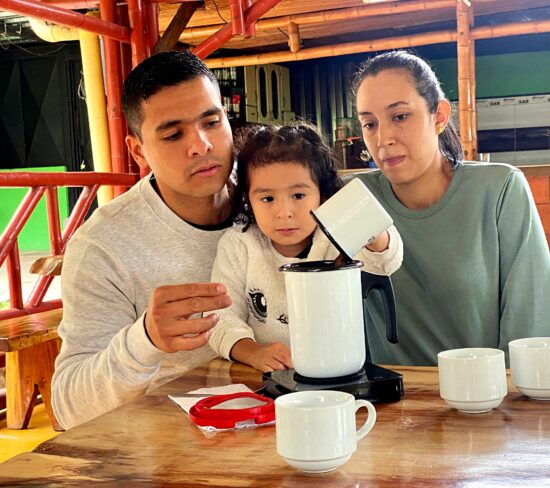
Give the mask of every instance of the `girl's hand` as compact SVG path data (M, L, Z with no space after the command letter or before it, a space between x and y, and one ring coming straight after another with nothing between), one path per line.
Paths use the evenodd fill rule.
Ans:
M230 352L233 359L249 365L263 372L267 372L277 370L284 370L292 367L292 362L289 348L283 343L277 342L265 345L261 345L250 339L242 339L235 344Z
M386 230L379 236L373 241L369 244L364 247L373 252L380 252L384 251L388 249L390 237L388 231Z

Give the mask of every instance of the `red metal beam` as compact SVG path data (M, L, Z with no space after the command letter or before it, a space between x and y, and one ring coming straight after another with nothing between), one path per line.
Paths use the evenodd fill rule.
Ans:
M244 25L243 4L243 0L230 0L230 9L232 21L232 36L242 35L244 31Z
M29 191L23 199L15 213L2 234L0 241L0 264L3 263L6 257L10 252L12 248L17 242L17 237L27 221L45 191L45 186L37 186L37 187L29 189Z
M22 308L23 306L21 271L19 253L17 240L15 242L8 254L7 261L7 268L9 284L10 300L10 304L11 308Z
M159 32L159 25L158 21L159 11L159 4L149 1L146 5L146 12L148 36L148 42L149 54L153 53L155 47L159 41L160 37Z
M0 320L2 320L43 312L50 310L56 309L62 307L62 303L61 299L57 299L41 303L38 307L25 307L22 309L14 309L4 310L0 311Z
M244 36L245 38L255 37L256 33L256 23L254 22L245 27ZM252 4L252 0L243 0L243 8L245 11L250 8Z
M128 168L127 154L124 141L126 134L126 128L121 108L122 67L121 64L121 45L117 41L105 38L104 41L104 52L105 70L108 74L105 81L106 86L107 106L109 130L112 167L114 173L128 173ZM106 21L115 22L117 13L115 7L115 0L100 0L100 6L101 18ZM115 197L124 192L124 189L120 187L114 187L114 193Z
M82 10L96 9L99 5L99 0L54 0L50 1L48 0L44 0L40 2L50 6L55 6L67 9Z
M30 186L29 192L22 201L3 234L0 241L0 264L7 258L11 310L0 311L0 319L4 319L56 308L62 306L61 300L56 300L44 303L43 300L54 276L41 276L38 280L25 305L23 303L19 254L16 239L42 195L46 192L50 237L50 245L52 254L57 255L63 254L70 239L76 230L82 223L100 186L99 179L105 184L118 183L124 183L124 186L137 180L136 175L123 175L84 173L44 173L40 174L32 173L0 173L0 185L9 187ZM51 185L68 186L85 186L69 218L62 237L60 233L59 210L57 196L57 187Z
M0 172L0 187L30 187L53 186L66 186L71 187L84 186L88 186L96 184L129 187L134 185L138 180L138 174L119 174L92 172L70 172L60 173L54 172L34 173L30 172L10 173L8 172L4 173Z
M193 49L193 53L200 58L204 59L213 52L219 48L232 37L232 21L223 27L217 32ZM244 20L246 28L257 21L262 16L281 1L279 0L259 0L244 12Z
M60 227L59 207L58 200L58 194L57 187L50 187L46 189L46 200L50 240L50 250L52 255L58 255L61 253L62 243Z
M90 187L88 186L84 187L81 194L78 199L69 218L65 229L63 233L61 250L60 254L63 254L70 239L78 227L82 224L87 213L96 195L100 185L97 184ZM41 276L34 287L25 306L26 309L36 309L40 307L50 285L53 280L54 276Z
M126 43L130 42L130 31L125 27L90 16L89 16L59 7L45 4L39 1L29 0L0 0L0 10L11 12L56 23L57 24L84 30L114 39Z
M67 245L70 239L78 227L82 224L90 206L97 193L100 186L101 185L97 184L90 187L84 187L81 194L78 199L68 220L62 236L62 251L64 252Z
M130 44L132 48L132 65L135 67L146 58L150 56L147 40L148 35L146 31L147 24L146 13L144 6L144 0L128 0L128 13L130 21L130 25L132 26L130 37Z
M73 9L77 10L82 9L94 9L98 8L100 4L100 0L43 0L41 3L48 5L56 6L68 9ZM193 2L197 0L150 0L149 3L164 3L168 4L177 3ZM115 2L119 5L123 5L126 3L121 1L122 2Z

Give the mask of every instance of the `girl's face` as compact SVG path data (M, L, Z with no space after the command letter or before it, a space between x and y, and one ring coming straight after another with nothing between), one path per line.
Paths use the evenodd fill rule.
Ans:
M376 164L393 185L407 185L419 181L432 170L439 170L444 161L438 147L438 130L447 124L450 113L450 104L445 100L440 103L435 114L429 113L426 101L417 91L408 73L402 70L393 69L383 71L374 76L368 76L361 82L357 94L357 109L365 143Z
M316 225L309 212L318 208L320 204L320 190L312 178L308 168L298 163L290 161L273 164L267 166L249 169L249 189L248 196L256 222L263 234L270 239L275 249L282 255L288 257L295 257L309 244Z

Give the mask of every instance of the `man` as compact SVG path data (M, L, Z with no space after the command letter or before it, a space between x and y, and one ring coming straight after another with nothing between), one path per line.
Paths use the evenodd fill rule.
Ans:
M63 341L53 380L52 404L58 421L67 429L91 419L141 395L216 356L206 344L218 316L207 312L227 307L231 302L222 284L208 283L219 237L230 223L231 206L226 186L233 164L232 133L222 104L218 85L213 75L201 61L189 52L165 52L145 60L130 73L123 87L123 108L132 134L125 141L140 168L149 168L153 171L126 193L98 210L73 236L65 254L62 281L64 312L59 334Z

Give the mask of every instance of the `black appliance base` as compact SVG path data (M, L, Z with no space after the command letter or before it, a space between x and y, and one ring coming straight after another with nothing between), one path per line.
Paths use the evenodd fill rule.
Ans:
M399 401L404 394L403 378L401 374L368 362L364 364L365 374L353 381L341 383L337 380L323 384L310 384L297 382L294 378L294 369L264 373L262 377L263 383L258 393L273 398L292 392L314 390L335 390L348 392L358 399L364 399L376 403L394 402Z

